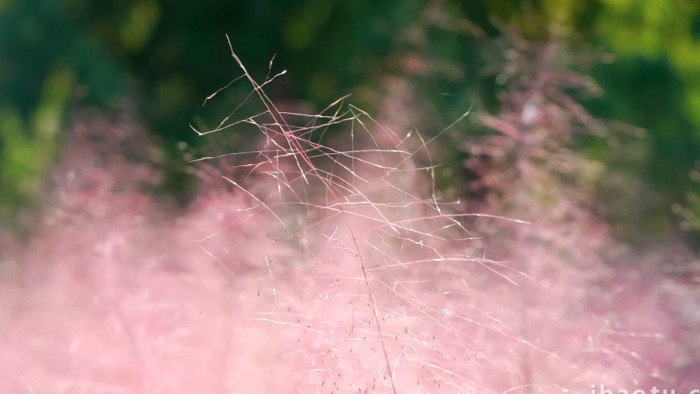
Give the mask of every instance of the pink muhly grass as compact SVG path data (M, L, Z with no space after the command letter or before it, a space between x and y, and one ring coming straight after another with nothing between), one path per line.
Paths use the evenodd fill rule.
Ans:
M590 392L593 384L615 389L688 388L697 386L697 289L643 263L633 268L613 268L600 256L615 245L602 225L580 211L574 220L543 219L532 225L485 210L471 213L461 203L439 201L431 185L433 164L419 168L412 158L432 143L417 133L395 133L341 98L316 116L278 110L263 89L274 77L257 84L231 51L266 111L235 121L226 118L214 131L196 131L203 135L225 130L233 123L255 125L264 139L255 151L193 159L197 173L207 177L194 204L184 212L163 208L140 187L159 175L150 165L91 155L79 141L69 146L57 176L56 197L44 211L43 222L21 251L0 255L2 266L0 309L0 365L4 365L1 392L102 393L310 393L527 393ZM320 134L337 127L347 127L350 143L321 143ZM518 257L498 258L500 248L512 248L515 240L497 235L512 233L512 226L519 226ZM131 125L105 125L95 122L80 126L98 135L108 128L126 132Z

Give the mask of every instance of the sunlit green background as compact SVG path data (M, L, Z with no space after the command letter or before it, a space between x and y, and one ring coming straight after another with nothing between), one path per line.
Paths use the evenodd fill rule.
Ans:
M648 137L614 152L593 142L583 142L579 149L645 184L645 189L661 197L652 200L643 195L612 195L601 186L600 199L611 206L611 219L632 230L630 238L666 237L676 232L684 220L686 227L700 226L692 217L700 212L700 203L691 197L698 186L688 175L700 153L700 2L689 0L582 0L348 1L314 0L282 1L166 0L0 0L0 203L3 220L11 219L14 212L41 192L45 174L59 151L71 110L87 106L117 111L124 102L131 103L162 142L169 168L168 191L178 195L187 187L187 178L180 170L177 143L183 141L194 146L199 142L187 124L205 125L230 110L237 98L234 87L229 100L220 100L203 110L201 105L204 98L239 74L224 38L228 33L236 50L256 78L263 78L273 55L277 69L288 69L290 74L270 89L275 99L301 101L318 109L346 93L354 93L353 100L372 113L381 109L382 78L392 74L413 84L431 107L420 126L428 134L452 121L474 103L477 110L498 112L493 80L484 70L493 39L504 33L503 25L529 40L548 40L557 35L573 44L603 48L616 55L615 63L600 65L591 71L605 91L605 97L585 103L597 115L647 128ZM444 66L442 71L425 75L407 70L400 61L410 54ZM463 159L457 151L447 158L457 170ZM684 217L672 212L674 203L686 208ZM454 182L464 182L456 169Z

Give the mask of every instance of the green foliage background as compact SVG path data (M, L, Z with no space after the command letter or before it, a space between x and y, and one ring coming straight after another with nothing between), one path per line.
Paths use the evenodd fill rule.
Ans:
M253 74L262 79L274 54L277 67L288 69L291 74L271 88L275 98L301 100L320 109L339 96L354 91L354 101L376 112L385 75L396 75L410 82L432 110L420 125L427 134L444 126L473 104L481 111L498 112L497 83L485 72L494 39L504 33L504 25L530 40L547 40L557 35L573 45L584 43L605 48L616 55L617 61L592 70L607 95L586 104L598 115L642 127L648 130L648 138L630 140L615 149L596 141L583 141L579 149L646 185L637 194L654 193L655 198L632 193L621 198L617 189L601 184L599 197L609 208L607 214L624 228L636 228L636 234L668 235L674 231L675 221L669 207L698 191L687 175L700 155L700 2L689 0L582 0L358 1L308 0L293 1L153 0L0 0L0 204L5 219L41 191L42 181L58 150L71 108L90 106L118 110L124 102L133 103L161 139L169 161L171 191L181 193L186 186L176 147L178 142L199 143L187 124L207 125L207 120L229 112L242 94L235 88L203 111L202 100L238 74L223 37L229 33L235 48ZM401 61L411 54L443 66L440 72L425 74L407 72ZM459 152L451 153L452 166L459 169L462 158Z

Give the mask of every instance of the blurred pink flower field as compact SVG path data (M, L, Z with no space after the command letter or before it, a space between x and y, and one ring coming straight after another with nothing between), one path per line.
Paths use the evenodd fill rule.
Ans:
M315 166L302 176L303 157L270 135L243 178L233 178L243 172L203 183L194 204L182 212L148 193L149 184L158 183L159 173L145 161L124 158L115 147L126 143L143 158L149 156L148 143L132 139L134 124L91 120L76 124L36 228L26 242L4 238L0 255L0 393L519 393L600 392L600 386L613 390L675 389L679 394L700 387L700 271L675 272L673 262L684 258L681 252L665 250L641 257L613 242L605 224L573 208L565 216L543 215L528 224L489 214L488 207L463 202L443 205L421 191L430 181L412 162L408 140L389 134L390 147L345 151L313 146L307 157ZM326 122L340 122L344 118L332 116ZM361 120L356 112L347 122Z

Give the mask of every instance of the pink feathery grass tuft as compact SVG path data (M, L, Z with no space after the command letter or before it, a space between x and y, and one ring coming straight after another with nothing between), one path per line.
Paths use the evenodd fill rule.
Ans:
M279 110L263 88L281 73L258 84L231 52L266 111L238 120L226 119L215 129L199 132L202 136L234 129L236 124L254 125L263 136L258 149L191 159L203 182L196 203L181 213L148 195L148 183L159 175L149 163L95 154L78 137L69 145L62 166L57 169L55 196L44 210L44 219L25 246L0 255L0 333L1 392L71 393L521 393L598 392L601 385L613 390L698 387L697 274L684 282L646 263L630 268L613 267L604 258L620 248L607 233L607 227L579 210L567 209L568 217L548 217L528 223L482 207L473 212L462 202L437 200L431 172L437 162L421 167L413 159L433 143L417 133L394 132L343 98L316 115ZM99 136L107 130L126 132L134 125L92 122L73 127ZM322 137L328 129L346 129L343 139Z

